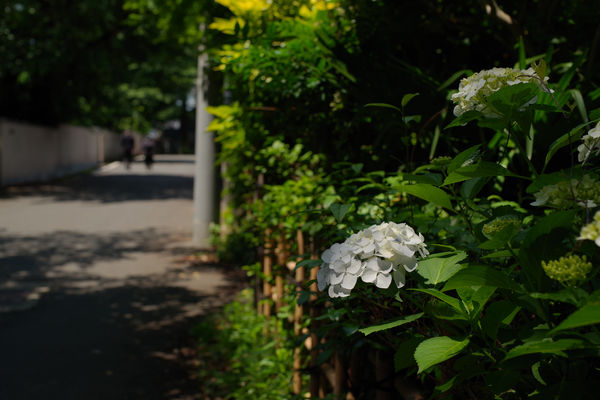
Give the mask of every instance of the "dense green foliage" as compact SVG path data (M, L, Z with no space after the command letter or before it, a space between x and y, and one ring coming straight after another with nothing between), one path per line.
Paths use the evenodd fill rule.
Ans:
M194 334L199 340L199 357L198 380L202 386L202 397L209 399L249 399L276 400L289 397L289 389L292 371L292 350L289 339L276 319L270 320L256 314L252 301L253 295L251 291L245 290L240 293L235 301L227 305L221 313L201 323L194 328Z
M209 16L219 12L219 6L210 1L182 0L171 2L157 2L146 0L92 0L75 2L31 0L7 0L2 3L0 22L0 104L0 116L47 124L68 122L124 129L128 128L143 131L171 119L187 120L186 101L194 85L198 50L202 37L199 24Z
M501 11L494 2L467 1L458 6L440 1L426 0L400 5L393 1L308 2L283 10L259 1L247 1L245 10L230 7L233 20L211 24L237 40L212 52L215 67L224 73L225 87L235 101L209 110L216 116L211 128L221 145L221 161L226 163L227 192L233 199L227 215L235 233L257 247L265 244L265 232L292 237L299 228L311 237L318 253L366 227L388 221L406 223L422 234L431 254L406 279L406 287L381 289L359 279L347 298L333 299L325 293L318 294L325 313L319 326L321 362L335 351L349 359L363 348L381 349L394 354L395 377L412 383L426 398L593 398L595 384L599 379L597 314L599 253L595 238L593 217L600 200L597 156L584 163L577 156L582 137L600 120L597 57L600 35L595 22L599 11L586 2L503 2ZM481 105L454 118L452 98L461 78L491 67L518 67L503 89L466 99L465 104ZM374 383L367 379L351 383L349 388L356 397L367 396ZM306 259L302 266L327 268L323 261ZM297 301L307 301L307 288ZM580 232L588 225L589 237Z

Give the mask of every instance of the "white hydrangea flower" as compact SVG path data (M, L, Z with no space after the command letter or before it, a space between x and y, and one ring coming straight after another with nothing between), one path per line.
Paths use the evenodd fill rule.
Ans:
M590 175L585 175L580 179L565 180L555 184L542 187L538 192L534 193L535 201L530 204L533 206L544 206L562 209L570 208L576 205L583 207L590 208L596 207L600 202L600 184L597 179Z
M348 297L360 277L365 282L374 284L380 288L388 288L393 280L398 288L405 285L405 273L414 271L418 267L417 256L424 257L429 254L423 236L415 232L413 228L404 223L399 224L391 222L375 225L352 235L343 243L336 243L324 252L321 257L324 263L319 270L317 277L318 289L322 291L328 286L329 297Z
M596 245L600 247L600 211L597 211L595 214L592 222L581 228L580 236L576 239L581 240L593 240Z
M600 154L600 121L596 126L587 132L582 138L583 143L578 146L578 161L584 163L585 163L591 154L595 152L595 156L596 155Z
M459 116L468 111L473 110L481 112L485 115L492 116L497 116L487 105L486 98L503 87L533 81L539 84L543 90L548 90L545 84L548 80L548 77L544 77L542 85L541 80L532 68L524 70L509 68L493 68L489 70L483 70L468 77L461 80L458 91L450 97L456 105L453 111L455 116ZM521 106L521 110L537 101L537 95Z

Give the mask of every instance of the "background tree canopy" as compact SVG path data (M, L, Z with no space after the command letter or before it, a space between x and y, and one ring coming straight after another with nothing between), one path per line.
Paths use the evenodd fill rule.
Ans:
M201 39L200 23L218 7L211 1L180 0L169 2L157 2L146 0L88 0L84 1L6 0L2 4L0 27L0 115L10 118L48 124L68 122L124 129L148 130L151 126L170 119L179 119L185 112L186 99L194 85L198 50Z

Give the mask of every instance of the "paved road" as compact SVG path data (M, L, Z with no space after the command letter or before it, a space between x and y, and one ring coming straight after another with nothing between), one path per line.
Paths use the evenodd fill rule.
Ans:
M81 175L50 184L9 188L0 194L0 399L14 400L127 399L194 399L198 389L188 375L193 372L195 359L189 330L205 312L221 305L231 292L231 282L222 270L214 266L189 262L192 219L193 158L186 156L158 156L152 170L146 170L142 163L134 163L129 171L119 163L110 164L93 174Z

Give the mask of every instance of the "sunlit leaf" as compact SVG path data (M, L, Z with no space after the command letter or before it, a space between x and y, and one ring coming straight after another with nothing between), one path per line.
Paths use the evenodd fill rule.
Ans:
M456 340L446 336L441 336L428 339L420 343L415 350L414 356L418 366L418 374L431 367L445 361L453 357L462 351L469 343L469 339L467 338L463 340Z

